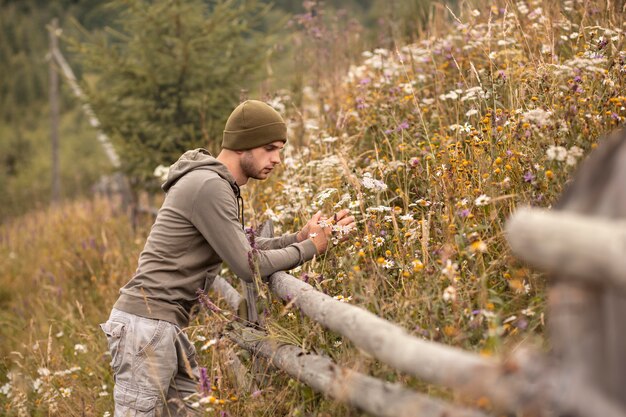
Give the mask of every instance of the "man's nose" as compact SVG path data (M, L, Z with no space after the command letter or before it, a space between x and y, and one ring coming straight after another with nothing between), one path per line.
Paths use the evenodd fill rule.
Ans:
M275 165L277 165L281 163L281 158L279 153L276 153L272 155L272 157L271 162Z

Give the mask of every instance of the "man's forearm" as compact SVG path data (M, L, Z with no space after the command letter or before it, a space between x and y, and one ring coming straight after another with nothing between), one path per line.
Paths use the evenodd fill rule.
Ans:
M255 241L258 248L262 250L281 249L290 245L294 243L298 243L303 240L299 239L298 233L290 233L279 237L267 238L256 236Z

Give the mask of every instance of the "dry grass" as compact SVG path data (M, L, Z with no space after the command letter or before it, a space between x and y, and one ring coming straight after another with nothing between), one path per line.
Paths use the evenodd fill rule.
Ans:
M324 292L360 306L404 327L415 335L490 355L505 354L520 342L544 344L544 279L516 262L509 254L502 231L503 221L519 205L551 206L579 161L603 135L624 121L626 62L623 29L610 22L622 22L599 2L564 1L560 5L549 2L509 2L464 9L453 23L432 28L433 36L395 50L377 50L364 55L362 66L353 67L341 85L333 80L334 97L323 116L319 116L319 96L307 96L295 130L310 147L290 150L281 173L270 181L247 186L248 218L273 218L279 231L295 230L319 207L329 213L348 206L358 219L358 231L351 240L334 247L327 255L292 272ZM72 204L27 216L0 228L0 266L3 370L0 403L8 415L100 415L112 410L111 377L97 323L104 320L120 286L131 276L147 227L134 236L125 217L116 215L105 201ZM258 393L238 393L223 361L226 350L234 348L220 337L229 317L201 312L190 331L215 388L207 415L360 415L340 405L328 401L299 383L277 373ZM422 391L449 397L449 393L400 374L355 350L346 339L327 332L278 300L268 302L269 331L284 340L330 355L338 362L386 380L401 381ZM203 350L207 340L219 341Z

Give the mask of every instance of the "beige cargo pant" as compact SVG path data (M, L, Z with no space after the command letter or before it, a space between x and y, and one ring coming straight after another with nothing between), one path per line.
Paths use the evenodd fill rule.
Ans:
M179 327L167 321L145 318L113 309L107 322L100 325L107 337L115 383L114 391L115 417L155 417L195 415L183 399L187 396L198 392L199 370L193 345Z

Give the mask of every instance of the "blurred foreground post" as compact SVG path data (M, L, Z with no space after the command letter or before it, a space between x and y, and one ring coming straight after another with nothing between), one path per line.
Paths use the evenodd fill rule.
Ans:
M515 254L531 265L548 272L553 281L549 290L548 306L550 322L549 333L552 346L552 356L560 368L573 381L580 381L595 387L613 401L626 407L626 334L623 323L626 316L626 268L623 260L626 256L626 136L623 130L604 140L598 148L582 165L554 211L524 209L517 212L507 224L508 240Z

